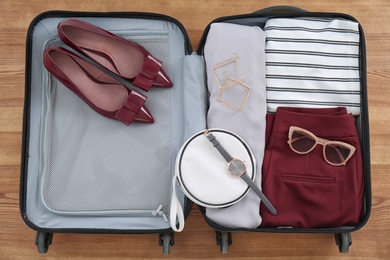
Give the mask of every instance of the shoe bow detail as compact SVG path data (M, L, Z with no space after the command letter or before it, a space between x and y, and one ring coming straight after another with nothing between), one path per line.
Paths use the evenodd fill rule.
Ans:
M128 125L133 122L136 116L138 115L146 100L146 96L143 95L137 91L133 89L129 94L128 98L124 101L123 106L116 112L115 117L117 119Z
M133 84L134 86L138 87L147 91L151 88L160 70L162 65L162 62L156 59L150 55L147 55L143 64L136 78L134 79Z

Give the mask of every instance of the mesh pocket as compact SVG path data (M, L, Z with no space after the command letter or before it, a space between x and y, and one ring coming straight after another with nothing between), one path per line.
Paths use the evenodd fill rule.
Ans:
M45 119L42 125L42 144L41 161L43 170L42 179L42 195L45 206L52 211L62 214L137 214L154 210L163 205L165 210L169 205L172 155L171 148L171 89L151 89L147 94L148 98L146 104L156 119L154 124L139 124L135 123L127 126L118 121L106 118L95 112L80 99L49 74L49 83L43 90L46 103L44 114ZM167 36L139 35L130 39L141 44L156 57L164 62L164 69L169 75L170 51L169 40ZM61 45L57 40L51 42L50 45Z

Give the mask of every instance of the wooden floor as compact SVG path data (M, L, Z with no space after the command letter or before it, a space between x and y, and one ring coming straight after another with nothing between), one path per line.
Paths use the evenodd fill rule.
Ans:
M332 0L311 1L303 0L288 1L264 0L235 0L229 1L205 0L162 1L142 0L67 0L0 0L0 33L0 259L121 259L140 258L209 259L213 258L234 259L361 259L390 259L390 90L390 3L386 0L352 0L348 1ZM99 11L143 11L167 14L181 21L188 31L195 49L205 26L213 19L221 16L246 13L270 6L288 4L312 11L323 11L347 13L358 19L365 30L367 49L369 106L370 116L373 205L370 220L361 230L353 233L353 243L347 255L341 255L335 245L333 235L303 234L233 233L233 244L229 249L229 255L221 255L216 244L214 231L206 224L197 208L194 207L183 232L175 235L176 243L169 256L163 255L157 241L157 235L102 235L56 234L48 255L39 255L34 243L35 232L27 227L20 216L19 209L19 182L22 118L24 91L25 42L27 29L32 19L40 13L49 10Z

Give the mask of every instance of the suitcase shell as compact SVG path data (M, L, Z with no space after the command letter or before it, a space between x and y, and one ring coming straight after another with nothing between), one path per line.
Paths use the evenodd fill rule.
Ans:
M371 209L371 196L370 157L369 129L368 108L367 94L366 57L365 42L363 29L359 23L360 38L359 53L360 59L359 64L360 70L361 112L359 116L355 116L355 122L361 147L364 175L364 195L363 216L355 227L317 228L269 228L259 227L254 229L242 228L231 229L220 225L207 218L204 207L199 207L207 223L216 230L216 241L219 246L222 253L228 253L228 246L232 244L232 232L265 232L288 233L329 233L334 234L336 244L339 248L340 253L347 253L352 242L352 238L351 233L360 229L366 224L369 218ZM224 22L238 24L256 24L263 28L267 19L272 18L291 18L308 16L318 18L340 18L353 21L358 22L356 19L346 14L336 13L331 13L309 12L295 7L285 6L276 6L259 10L251 14L240 15L217 18L207 26L198 46L197 51L199 55L203 55L203 50L211 24L215 23Z
M164 40L168 47L157 50L161 53L168 52L168 56L163 61L170 68L166 68L174 84L172 92L172 117L170 134L176 138L171 145L171 157L174 158L181 144L193 133L200 130L198 126L206 123L193 125L192 121L202 121L199 111L206 114L207 108L200 102L206 98L206 90L195 90L194 86L205 84L202 62L203 49L209 28L212 23L225 22L240 24L264 26L266 20L272 17L300 17L305 16L342 18L356 21L352 16L336 13L314 13L291 7L282 6L264 9L251 14L238 15L219 18L213 21L207 26L198 46L197 53L192 53L192 47L185 29L177 20L160 14L127 12L121 13L104 13L49 11L38 16L32 21L27 34L26 55L25 102L24 107L23 138L20 190L20 211L23 219L29 227L37 231L36 242L40 253L46 253L55 233L133 233L137 234L150 233L157 233L164 253L169 253L170 247L174 242L173 232L167 223L162 220L149 222L151 216L140 215L129 219L125 212L113 212L106 209L95 212L85 212L70 214L62 209L58 210L46 204L43 198L40 179L43 173L41 158L44 157L41 151L47 137L47 127L43 129L42 122L47 119L47 105L42 98L48 95L42 90L51 86L50 78L43 67L41 59L44 47L50 44L58 44L58 37L56 33L56 25L61 20L70 17L85 19L136 41L146 41L153 48ZM232 232L319 233L333 233L340 252L347 253L352 242L351 233L363 227L369 219L371 207L370 157L365 48L363 29L359 25L360 36L361 114L355 118L362 150L364 173L364 216L356 227L325 228L317 229L277 228L231 229L218 225L206 217L204 208L199 207L207 223L215 229L217 242L222 253L227 253L228 247L232 242ZM189 215L192 203L180 193L181 202L184 206L185 216ZM187 71L195 71L196 76L203 76L203 78L195 77ZM136 35L126 35L130 30L136 31ZM166 182L165 189L171 190L171 185ZM183 104L195 104L195 108ZM172 170L169 176L173 177L174 171ZM125 81L128 87L132 85Z
M174 19L163 15L146 13L95 13L50 11L40 15L33 20L27 33L25 93L20 193L20 210L22 217L28 226L37 231L36 242L40 253L46 253L55 233L64 232L71 233L159 233L159 242L165 253L169 253L169 248L174 242L173 233L167 217L171 192L171 184L175 155L182 142L184 127L184 111L181 100L183 94L182 63L183 57L191 53L192 49L188 36L182 25ZM64 87L58 87L60 83L47 72L43 65L42 58L44 49L49 46L63 46L57 35L57 24L62 20L69 17L79 18L98 25L146 46L162 60L164 69L170 76L176 87L169 89L153 89L148 92L147 106L157 115L155 124L134 124L128 127L118 121L104 118L94 112ZM193 203L180 194L186 217ZM121 82L131 88L131 84L119 78Z

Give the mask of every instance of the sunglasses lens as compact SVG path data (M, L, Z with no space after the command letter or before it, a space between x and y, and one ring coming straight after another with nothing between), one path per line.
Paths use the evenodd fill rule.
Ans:
M325 155L327 160L331 163L336 165L340 165L344 163L350 154L351 152L351 150L347 147L337 144L327 144L325 148Z
M303 132L296 130L292 133L291 140L291 148L297 152L300 153L306 153L310 151L316 144L316 141L309 135Z

